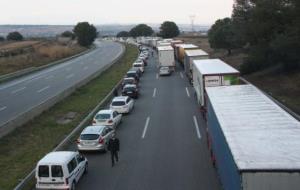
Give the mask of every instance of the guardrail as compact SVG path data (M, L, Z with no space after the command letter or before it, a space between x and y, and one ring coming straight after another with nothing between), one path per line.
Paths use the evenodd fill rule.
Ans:
M291 115L296 119L299 121L300 121L300 115L299 115L284 105L273 97L267 93L263 91L258 88L259 90L273 101L283 109ZM250 84L254 86L256 85L254 85L244 78L240 77L241 81L245 82L246 84Z
M63 149L68 143L72 142L71 140L73 136L77 133L84 127L88 124L95 114L109 102L112 98L114 93L114 89L118 89L121 85L122 80L120 80L115 86L109 94L92 110L80 123L76 128L74 128L72 132L56 146L57 147L52 150L55 151L63 150ZM35 169L34 169L13 189L16 190L21 190L34 178L35 174ZM125 48L123 45L123 50L121 55L119 55L117 59L107 66L105 68L102 72L106 70L122 58L125 52Z
M42 70L53 66L59 64L73 59L79 57L92 51L97 48L95 47L97 46L91 46L93 47L85 51L80 53L73 56L58 60L59 61L55 61L46 65L41 66L37 67L32 67L28 68L12 73L10 73L5 75L1 75L0 78L0 83L6 82L23 76L30 74L34 72L40 71Z

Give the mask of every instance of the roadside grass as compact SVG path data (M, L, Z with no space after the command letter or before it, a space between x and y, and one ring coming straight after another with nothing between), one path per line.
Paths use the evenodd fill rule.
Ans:
M266 70L253 73L252 74L243 76L245 78L250 82L276 99L299 115L300 113L300 73L295 71L294 73L281 73L274 71L274 68L266 69ZM199 46L200 48L209 53L211 58L219 58L232 66L237 69L239 69L241 64L242 64L243 60L247 55L240 50L234 50L231 56L228 56L226 50L215 50L211 49L209 45L208 38L200 37L202 38L182 38L178 37L188 43L192 43Z
M19 42L16 44L14 43L5 45L4 47L9 47L11 52L12 51L32 46L32 50L23 52L23 53L12 56L4 57L0 57L0 75L8 74L14 72L32 67L36 67L48 64L55 61L75 55L86 50L87 49L76 44L72 45L64 45L59 43L55 41L25 41L23 42ZM0 50L1 52L1 45Z
M83 87L79 89L70 96L68 97L23 126L17 129L8 135L0 139L0 190L13 189L18 183L20 179L25 177L35 166L38 160L51 150L62 141L99 102L106 96L125 74L131 66L133 61L136 59L138 52L137 48L131 45L127 45L125 54L121 60L115 64L106 71ZM69 124L58 124L56 120L70 112L75 112L77 113L74 119Z

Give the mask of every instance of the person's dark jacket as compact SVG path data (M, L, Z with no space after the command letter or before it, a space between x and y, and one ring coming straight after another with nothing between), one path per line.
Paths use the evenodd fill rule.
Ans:
M116 139L110 139L108 143L108 147L107 147L109 151L114 152L115 152L120 150L120 146L119 139L115 138Z

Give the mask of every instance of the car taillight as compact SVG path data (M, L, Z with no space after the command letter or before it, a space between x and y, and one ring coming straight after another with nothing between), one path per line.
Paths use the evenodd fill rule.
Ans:
M108 123L113 123L113 120L109 120Z
M104 144L104 139L101 137L100 136L99 143L100 144Z
M65 182L67 186L69 183L69 179L67 178L65 178Z

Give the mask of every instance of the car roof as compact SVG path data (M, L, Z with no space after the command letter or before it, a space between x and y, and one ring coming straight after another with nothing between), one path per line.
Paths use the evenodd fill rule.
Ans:
M144 63L140 62L137 62L133 63L133 65L142 65Z
M77 152L69 151L58 151L56 152L51 152L44 156L38 163L38 165L46 165L59 164L59 165L67 163L77 154L78 154Z
M122 80L136 80L132 77L126 77Z
M105 127L106 126L102 126L100 125L98 126L89 126L84 129L81 133L81 135L86 134L101 134L101 133Z
M159 68L161 69L168 69L170 68L166 66L162 66L162 67Z
M108 109L106 110L101 110L96 114L112 114L113 112L113 110Z
M125 100L129 97L127 96L117 96L119 97L115 97L112 101L112 102L117 101L127 101Z
M128 73L132 73L136 74L136 71L133 71L131 70L126 73L130 74Z

